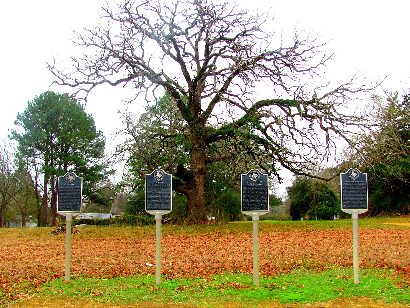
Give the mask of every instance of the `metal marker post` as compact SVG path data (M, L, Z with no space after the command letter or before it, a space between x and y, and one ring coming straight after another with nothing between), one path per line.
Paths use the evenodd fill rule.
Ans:
M155 215L156 225L156 254L155 258L156 270L156 283L158 286L161 282L161 225L162 215L170 213L172 210L172 175L167 173L161 169L156 169L151 174L147 174L145 178L145 209L150 215Z
M72 233L72 215L76 213L80 213L82 204L82 192L83 182L82 177L78 177L75 173L69 172L62 176L58 177L57 186L57 213L65 215L66 219L66 249L65 272L65 282L70 280L71 247Z
M241 174L241 211L246 215L252 216L253 234L253 286L259 286L259 228L258 224L260 215L263 215L269 212L269 205L268 174L262 174L259 170L253 169L246 174Z
M359 250L358 227L359 214L365 213L368 209L368 193L367 174L361 172L357 169L350 169L345 173L340 173L341 187L341 209L342 211L352 215L352 229L353 237L352 235L353 247L353 262L354 284L359 284Z
M161 226L162 214L161 212L157 212L155 213L156 227L156 283L158 286L161 282Z
M353 262L354 280L354 284L359 284L359 253L358 232L358 211L352 211L352 221L353 241Z
M72 226L72 214L67 212L66 217L66 251L65 270L65 280L67 283L70 279L70 272L71 254L71 240L72 236L71 232Z
M259 217L259 213L252 213L253 233L253 285L255 286L259 286L259 229L258 225Z

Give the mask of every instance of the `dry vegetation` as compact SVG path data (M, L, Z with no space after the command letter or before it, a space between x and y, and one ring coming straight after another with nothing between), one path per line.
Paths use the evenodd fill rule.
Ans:
M179 227L173 226L164 226L162 244L163 248L162 271L166 278L207 276L215 273L232 272L252 273L252 248L250 223L239 223L220 226ZM308 223L278 223L260 222L260 269L262 275L275 275L291 271L296 268L305 268L319 271L327 268L352 266L352 237L350 224L341 222L333 226L329 223L325 226ZM72 277L105 277L126 276L151 273L155 273L155 231L154 226L141 228L99 227L87 226L73 236L72 259ZM0 286L8 300L22 298L31 289L47 281L64 276L65 244L65 235L51 235L52 228L39 228L37 229L1 229L0 233L2 241L0 255ZM400 275L410 283L410 237L409 218L387 225L380 221L360 228L360 268L385 268L392 269L396 275Z

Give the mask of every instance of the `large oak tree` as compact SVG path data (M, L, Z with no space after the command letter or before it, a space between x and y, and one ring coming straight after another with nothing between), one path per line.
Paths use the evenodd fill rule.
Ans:
M72 86L86 97L97 85L128 86L135 90L137 100L138 95L151 102L165 93L169 94L175 102L186 128L185 133L190 143L189 163L180 165L172 171L175 179L174 188L187 196L191 221L201 221L206 219L205 206L206 202L205 185L208 167L212 162L230 159L231 154L224 150L217 151L215 145L221 141L234 140L250 153L255 161L255 166L275 175L280 168L286 168L297 174L310 174L316 162L329 154L334 145L334 137L341 137L348 140L349 127L362 123L362 119L353 116L346 106L352 95L365 89L362 85L353 86L351 80L331 88L315 83L331 57L324 52L324 45L315 40L295 33L293 37L285 38L268 32L265 26L270 25L267 14L253 15L232 4L198 0L162 1L131 1L125 0L115 8L103 7L104 15L99 26L79 32L77 42L85 51L83 56L73 57L72 69L64 69L53 63L48 64L59 84Z

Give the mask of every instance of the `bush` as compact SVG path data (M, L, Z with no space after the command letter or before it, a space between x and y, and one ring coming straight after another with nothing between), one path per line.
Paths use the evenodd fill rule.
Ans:
M116 224L139 225L139 226L152 224L156 222L154 216L149 214L145 212L145 193L143 189L139 189L133 193L126 203L125 210L123 217L118 217L115 222Z
M394 214L405 215L410 213L410 200L409 187L405 187L405 185L399 188L395 187L397 189L391 189L391 186L386 185L380 181L376 181L372 177L369 182L369 214L374 216L377 215L389 215Z
M168 220L173 223L180 224L184 224L188 217L188 213L187 202L186 196L183 195L178 193L174 193L172 200L172 212L166 215L167 219Z
M119 217L115 219L115 224L120 224L141 226L154 224L155 223L155 219L154 215L144 214L136 213L138 214L133 214L126 213L123 217Z
M292 185L293 186L288 187L288 194L290 201L290 215L293 220L299 220L306 215L310 207L312 192L311 184L308 178L296 178Z
M219 193L215 194L211 204L209 206L210 214L218 220L229 221L242 220L243 216L241 212L241 198L239 193L234 190L230 188L223 189Z
M125 213L121 220L121 223L135 225L145 225L155 223L155 219L154 215L148 214L145 210L145 192L143 189L139 189L132 195L128 201L126 206ZM164 216L164 221L169 222L180 224L183 224L186 220L188 216L187 203L186 197L184 195L174 192L172 198L172 212Z
M288 188L288 192L290 201L290 213L293 220L299 220L303 217L318 219L332 219L341 213L340 204L335 194L327 183L303 177L304 178L297 178L294 182L292 186Z
M340 206L338 200L333 192L327 184L323 183L316 182L316 186L313 191L314 197L311 203L311 207L307 213L308 216L317 218L318 219L325 219L330 220L340 213Z

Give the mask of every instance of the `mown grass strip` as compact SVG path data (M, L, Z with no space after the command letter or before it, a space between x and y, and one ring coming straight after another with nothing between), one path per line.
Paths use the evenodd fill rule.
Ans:
M16 306L25 307L46 303L50 306L63 302L70 306L79 307L86 303L97 306L109 305L114 306L141 305L148 302L154 305L186 305L202 307L214 307L239 303L247 303L252 306L262 303L297 304L312 304L333 301L344 301L356 298L364 298L372 302L380 301L388 305L398 303L405 305L410 305L410 287L400 287L396 284L391 271L373 270L361 270L361 284L355 285L353 281L351 269L338 268L318 273L304 270L296 270L291 273L274 277L261 277L261 287L252 287L252 275L240 274L231 274L217 275L206 278L164 280L160 286L155 285L155 276L147 275L136 277L119 277L111 279L91 278L76 279L66 283L61 279L54 280L44 285L31 299L19 302Z

